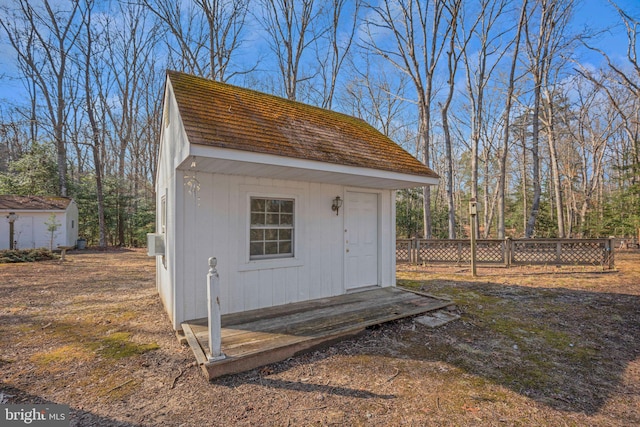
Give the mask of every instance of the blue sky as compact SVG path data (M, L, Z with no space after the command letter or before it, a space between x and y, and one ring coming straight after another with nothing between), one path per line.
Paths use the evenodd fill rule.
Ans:
M602 30L607 29L594 39L590 43L606 52L614 59L626 57L627 41L625 30L619 19L618 14L608 0L583 0L578 2L575 14L574 23L576 30L580 30L584 28L595 30L597 29ZM616 3L624 10L632 14L633 16L640 17L640 1L636 0L617 0ZM599 61L600 59L598 55L587 52L583 52L585 61Z
M606 30L593 39L590 43L608 53L614 60L625 58L627 46L627 41L624 27L620 24L617 14L608 0L578 0L573 24L576 31L580 32L584 29L599 30ZM10 103L20 102L24 97L24 89L21 83L11 78L16 75L14 63L14 55L7 43L3 34L0 40L0 100ZM617 4L634 16L640 17L640 0L617 0ZM601 58L596 54L585 49L579 53L579 62L596 66L601 65ZM9 3L4 0L0 0L0 4ZM263 43L256 43L256 45L263 45Z

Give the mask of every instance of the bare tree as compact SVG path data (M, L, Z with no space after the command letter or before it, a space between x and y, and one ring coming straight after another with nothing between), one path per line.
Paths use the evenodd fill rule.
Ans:
M127 216L124 195L133 192L133 201L135 205L137 199L135 195L138 184L136 177L132 180L127 180L126 176L128 160L135 164L137 160L135 156L131 156L131 147L139 133L142 93L146 88L142 81L147 71L147 65L153 56L157 32L157 26L148 19L148 12L144 7L134 4L120 3L119 20L108 20L105 24L105 34L104 47L107 53L104 60L113 88L107 88L100 91L103 103L108 106L106 112L112 124L113 140L116 145L113 149L117 159L118 193L118 218L117 231L119 244L124 245L126 240L125 227ZM106 80L106 73L102 73L96 80ZM111 97L117 99L117 103L112 105ZM129 184L134 188L126 188Z
M479 154L479 162L482 166L483 174L482 184L483 210L483 223L482 238L489 238L493 225L493 221L496 214L500 183L499 162L499 153L498 146L503 124L502 108L504 100L500 92L490 92L486 95L493 93L497 96L486 96L484 108L486 117L481 126L481 139L483 142L482 149Z
M557 84L561 78L561 74L570 54L566 51L572 44L574 40L566 35L573 6L573 0L556 0L550 4L550 26L545 30L550 33L545 60L547 63L543 67L542 94L544 99L543 108L543 114L540 116L546 129L546 134L549 151L549 158L551 169L551 180L556 203L556 220L559 238L565 237L564 205L562 193L562 180L558 157L556 122L556 99Z
M166 44L179 59L179 69L223 82L238 74L248 72L248 70L234 69L233 64L234 54L241 48L244 38L244 28L248 11L248 0L194 0L185 7L183 3L170 0L143 0L144 4L158 17L173 40Z
M575 155L566 162L579 167L574 181L580 185L581 205L577 213L579 218L579 230L582 238L586 228L587 215L598 195L597 191L604 179L604 158L609 142L616 131L616 121L619 116L618 112L607 103L603 103L603 94L599 86L590 81L578 81L573 91L576 101L577 107L573 117L572 123L567 123L566 128L570 133L571 141L575 141Z
M89 123L90 146L92 155L96 185L96 192L98 215L98 241L99 247L106 247L106 229L103 182L103 154L105 146L104 133L96 118L95 106L99 104L100 97L94 94L93 86L94 79L100 81L102 64L94 62L97 57L94 50L94 31L92 25L92 14L95 0L84 0L83 23L84 30L81 43L82 58L83 56L82 72L85 96L84 106Z
M497 230L498 238L502 239L506 237L505 228L506 188L507 165L507 161L509 150L509 142L512 131L510 123L515 87L515 74L519 58L519 53L521 37L524 26L526 25L528 0L522 0L522 4L519 18L513 45L513 50L508 81L503 122L502 148L499 156L500 166L500 172L498 188L498 223Z
M6 108L6 106L0 106L0 172L6 171L10 163L17 160L28 151L29 147L33 142L30 137L28 127L22 117L22 112L17 108Z
M353 78L347 83L340 99L341 105L353 115L360 118L373 125L383 133L396 141L402 142L403 129L408 126L404 118L406 114L406 105L403 101L406 93L407 79L403 74L397 78L385 70L383 65L365 55L356 62L351 64Z
M48 121L52 129L52 135L56 148L58 171L58 187L60 195L67 196L67 149L65 137L65 129L67 109L66 101L70 55L76 44L79 31L77 20L79 1L73 0L62 5L57 3L54 8L49 0L44 0L36 7L32 1L24 0L14 0L14 6L0 23L25 73L24 77L31 80L45 103Z
M631 143L631 155L634 163L630 164L632 184L640 183L640 139L637 134L638 120L637 116L638 112L637 108L627 108L629 104L625 100L630 98L634 101L640 99L640 62L637 43L640 29L640 20L632 16L611 1L625 27L628 43L626 57L627 67L617 64L602 50L586 45L591 49L601 54L606 61L610 72L606 74L606 79L601 80L596 77L588 70L582 67L577 71L582 75L598 85L604 90L613 108L620 114L624 130ZM626 92L628 96L620 96L618 90Z
M448 12L448 25L450 29L448 36L448 48L446 52L448 72L447 79L448 89L446 97L444 101L439 103L441 111L442 125L445 147L445 164L446 194L448 210L448 236L451 240L456 238L456 212L454 192L454 169L453 148L449 119L449 111L454 95L457 70L462 53L466 50L474 29L479 22L477 19L466 34L458 35L458 28L459 20L464 18L462 14L463 0L452 0L444 5Z
M298 83L311 79L312 75L302 76L301 71L301 62L304 55L311 46L325 34L326 30L322 16L325 11L312 0L261 0L263 11L261 22L268 36L269 44L275 58L284 89L285 96L291 100L296 100L298 96ZM314 28L314 23L320 23L320 28Z
M318 56L317 60L320 72L322 93L322 102L319 104L324 108L332 109L338 77L343 67L344 62L351 50L355 34L358 27L358 17L361 6L361 0L356 0L352 2L345 0L331 0L331 6L327 14L330 19L326 33L327 45L326 54L322 58L321 53L322 49L318 46L316 52ZM347 13L348 25L345 27L343 16Z
M485 119L485 92L494 71L501 59L507 52L508 46L503 46L502 41L509 28L498 28L499 21L509 3L509 0L480 0L479 23L474 30L478 45L478 50L472 54L469 50L465 49L462 56L466 71L468 97L471 111L470 136L471 144L471 198L478 200L479 167L478 163L482 129ZM479 230L479 216L475 215L476 230ZM488 196L485 191L486 200L484 204L486 208Z
M443 18L445 10L445 0L437 0L426 4L417 0L383 0L379 6L368 6L372 13L366 22L368 40L363 41L366 48L386 59L399 70L409 76L415 87L419 114L419 129L418 136L422 150L422 158L425 165L430 166L431 148L431 117L434 94L434 77L439 59L446 44L446 37L449 31ZM432 238L431 192L430 186L423 188L424 201L424 238ZM392 46L386 43L385 35L393 40Z
M525 231L525 236L529 238L534 236L536 220L539 212L541 195L540 162L540 150L539 146L541 117L543 106L543 96L549 95L545 92L545 87L551 84L550 78L553 64L560 52L564 37L564 32L572 5L572 0L536 0L535 7L539 17L537 29L537 34L533 34L533 20L529 19L528 24L525 28L527 53L529 60L529 68L532 78L533 92L531 149L533 173L532 175L533 195L530 212ZM555 170L552 177L552 183L558 192L560 187L554 185L559 182L559 176ZM554 142L550 141L550 149L554 152ZM547 117L553 117L553 112L548 112ZM562 199L560 195L556 193L556 200ZM547 130L552 132L551 126L547 126ZM548 102L546 107L553 107ZM558 232L562 231L562 224Z
M160 123L162 112L162 105L161 98L165 75L162 63L157 62L154 55L150 60L140 82L143 86L140 97L140 113L138 120L137 132L134 141L136 148L136 158L140 168L140 180L146 184L149 199L155 202L155 184L158 155L158 142L160 138Z

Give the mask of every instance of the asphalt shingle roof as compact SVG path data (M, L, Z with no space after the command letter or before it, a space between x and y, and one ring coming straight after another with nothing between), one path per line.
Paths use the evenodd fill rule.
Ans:
M438 178L437 174L387 137L362 120L343 114L259 92L174 71L167 71L168 78L171 83L183 123L190 143L324 162L341 165L361 167Z
M66 210L71 201L71 198L50 196L27 196L5 195L0 195L0 210Z

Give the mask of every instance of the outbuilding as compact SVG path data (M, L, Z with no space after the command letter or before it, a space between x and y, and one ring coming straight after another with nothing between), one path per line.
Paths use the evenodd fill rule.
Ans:
M395 286L395 190L437 184L438 176L397 144L361 119L251 90L170 70L166 80L156 186L157 196L157 231L149 240L149 254L157 256L157 288L175 329L182 330L182 322L208 316L206 277L209 270L208 258L215 257L220 278L219 304L222 315L347 294L365 289Z
M0 195L0 215L3 219L0 223L0 250L9 249L29 249L40 248L55 249L59 247L75 247L78 237L78 208L75 202L69 197Z

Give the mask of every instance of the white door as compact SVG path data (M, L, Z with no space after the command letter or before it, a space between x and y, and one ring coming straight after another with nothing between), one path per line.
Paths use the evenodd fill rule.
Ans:
M347 290L368 286L378 285L378 194L372 193L353 192L347 191L345 199L345 286Z

